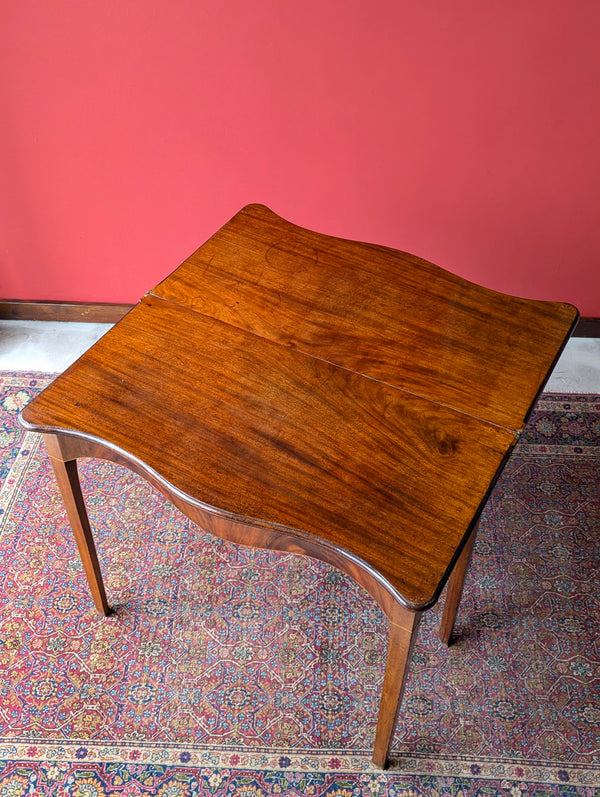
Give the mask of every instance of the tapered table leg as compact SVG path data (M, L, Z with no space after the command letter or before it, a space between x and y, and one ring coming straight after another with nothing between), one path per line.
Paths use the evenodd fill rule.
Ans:
M380 768L386 767L391 742L402 700L406 679L421 616L421 612L411 612L398 605L397 616L391 624L388 644L387 659L374 746L373 763Z
M448 581L447 593L441 622L439 630L440 641L449 646L458 609L462 594L465 578L472 554L475 538L479 524L477 523L473 529L455 565Z
M77 461L73 459L65 461L56 456L60 447L55 444L57 439L46 436L46 443L55 477L62 497L77 545L94 603L99 612L107 616L111 613L104 587L99 563L77 471Z

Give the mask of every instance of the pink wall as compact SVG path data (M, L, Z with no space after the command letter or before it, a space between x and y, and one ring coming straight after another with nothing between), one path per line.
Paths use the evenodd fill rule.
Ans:
M131 302L165 275L244 204L261 201L291 221L323 231L406 249L487 286L521 295L574 302L583 315L600 316L600 48L598 44L600 5L596 0L334 0L101 0L21 0L0 4L0 294L3 298Z

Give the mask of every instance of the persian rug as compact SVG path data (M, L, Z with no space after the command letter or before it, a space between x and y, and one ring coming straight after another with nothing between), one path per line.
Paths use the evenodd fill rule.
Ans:
M303 556L246 549L217 539L194 526L140 478L111 463L92 459L80 462L81 479L114 615L105 619L95 611L42 442L16 425L17 411L51 380L51 375L2 372L0 386L0 797L33 794L130 797L134 795L245 797L310 794L315 797L525 795L600 795L600 598L598 594L600 515L600 396L544 394L483 515L457 623L455 643L448 649L437 640L438 608L424 614L393 747L393 767L381 773L370 762L387 639L387 621L372 599L354 582L330 566Z

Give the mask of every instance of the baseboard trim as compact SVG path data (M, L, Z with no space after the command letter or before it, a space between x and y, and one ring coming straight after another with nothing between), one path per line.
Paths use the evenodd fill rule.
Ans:
M592 317L581 317L578 322L573 334L574 338L575 337L600 338L600 318Z
M114 323L118 322L134 305L114 303L71 302L12 300L0 300L0 320L57 321L65 322Z
M69 302L14 300L0 300L0 320L64 321L80 321L95 323L117 323L134 305L130 304L79 302ZM578 322L573 333L573 337L581 337L600 338L600 318L592 317L581 317Z

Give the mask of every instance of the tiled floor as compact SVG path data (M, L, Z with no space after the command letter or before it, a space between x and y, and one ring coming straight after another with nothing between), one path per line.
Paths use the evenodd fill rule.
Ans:
M73 322L0 321L0 370L30 370L50 372L61 372L110 328L110 324L96 324ZM548 392L600 393L600 338L571 338L547 385Z

